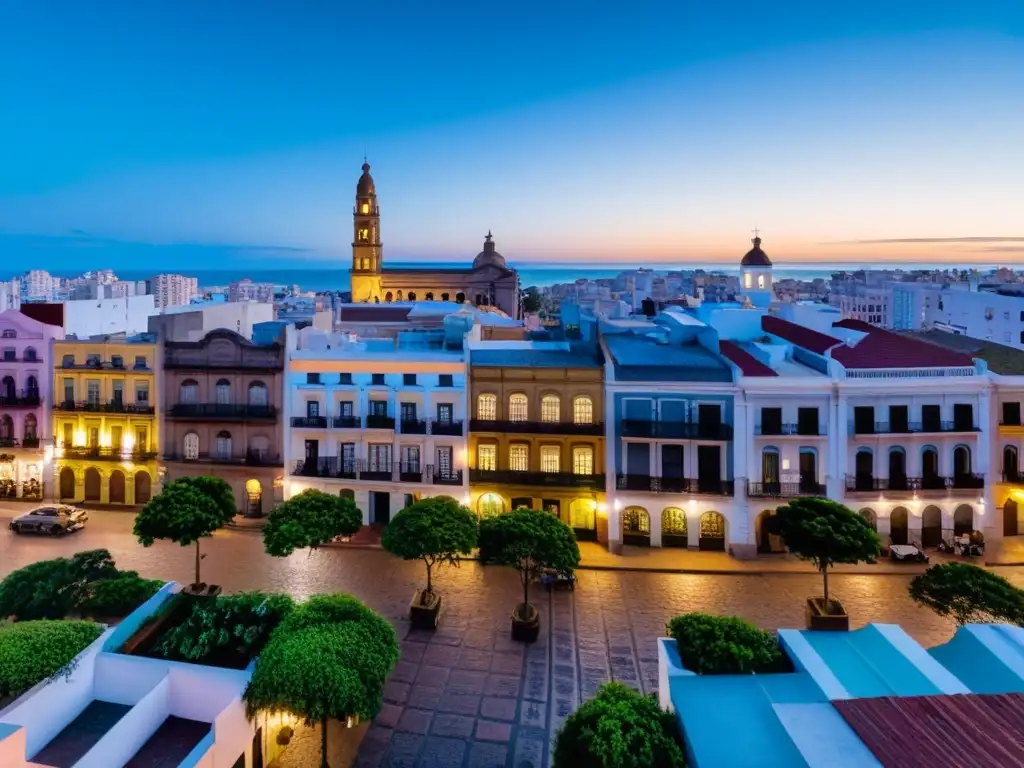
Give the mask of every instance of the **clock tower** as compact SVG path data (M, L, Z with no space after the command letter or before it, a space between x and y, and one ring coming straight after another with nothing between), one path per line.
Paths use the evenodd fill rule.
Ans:
M352 245L352 264L350 272L351 298L352 302L373 302L382 300L382 245L380 239L380 217L373 179L370 174L370 165L364 161L362 168L362 174L357 184L355 207L353 215L354 233Z

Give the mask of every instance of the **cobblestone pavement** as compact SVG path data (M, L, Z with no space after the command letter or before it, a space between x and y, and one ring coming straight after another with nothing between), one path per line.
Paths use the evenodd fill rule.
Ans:
M576 591L538 592L530 597L542 613L542 635L536 644L526 647L509 640L509 614L521 591L514 571L468 563L441 573L435 581L446 602L442 626L435 634L410 632L406 618L409 598L423 578L422 563L399 561L382 551L330 549L278 559L264 555L258 533L228 530L204 542L203 579L233 591L257 589L287 591L299 600L318 592L343 590L358 596L394 623L402 640L402 658L386 688L385 707L367 732L360 751L359 765L451 767L482 766L538 768L547 764L550 738L567 715L605 680L617 679L649 693L657 690L656 640L670 616L696 610L743 617L766 629L802 626L804 597L820 593L820 580L814 575L791 573L736 576L603 571L581 571ZM143 576L188 581L192 577L193 549L160 542L145 550L131 536L132 515L118 512L93 512L87 529L60 539L13 536L0 510L0 576L32 561L99 547L109 548L121 568L137 569ZM953 624L910 602L906 592L909 576L837 575L830 579L831 590L844 602L856 626L871 621L898 623L925 645L941 642L952 634ZM1002 573L1024 587L1024 571L1006 568Z

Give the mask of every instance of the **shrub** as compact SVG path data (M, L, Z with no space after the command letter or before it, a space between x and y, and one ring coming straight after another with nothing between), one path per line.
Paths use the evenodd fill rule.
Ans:
M289 595L249 592L196 601L187 619L166 633L157 646L156 651L165 658L186 660L198 663L220 663L243 666L260 653L279 624L293 610L294 604Z
M163 586L164 581L143 579L134 571L120 572L117 577L92 583L91 595L80 607L81 613L99 618L126 616L149 599Z
M0 618L14 616L20 621L44 619L60 619L78 610L89 597L92 585L96 582L114 577L119 573L108 550L100 549L80 552L69 558L58 558L34 563L12 572L0 584Z
M645 696L620 683L607 683L600 688L594 698L586 702L567 719L557 734L553 758L554 768L576 768L580 766L595 768L682 768L685 764L678 727L673 715L660 709L654 696Z
M739 674L779 671L785 668L786 660L774 636L739 618L733 617L720 617L699 613L692 613L674 617L667 625L668 634L676 641L683 667L699 674Z
M421 500L399 512L384 530L382 537L382 546L388 551L407 560L422 559L426 565L427 575L426 592L432 594L432 567L438 563L458 567L460 555L469 555L476 546L478 525L476 516L467 508L449 496L439 496Z
M394 663L398 660L396 633L391 623L356 598L346 593L332 593L314 596L295 608L281 623L280 634L293 633L307 628L327 626L350 622L359 622L366 626L378 644L384 649L395 648Z
M930 608L942 616L953 616L959 626L973 622L1003 621L1015 624L1024 624L1024 591L1015 587L1004 578L973 564L952 562L932 566L924 573L914 578L909 587L909 593L912 599Z
M14 623L0 626L0 697L20 695L41 681L71 673L75 657L102 634L103 628L96 623L83 621L57 621L42 620Z
M263 530L264 551L273 556L288 556L297 549L314 549L333 540L339 536L351 536L362 526L362 514L351 499L344 498L313 489L307 489L282 503L270 513L267 523Z

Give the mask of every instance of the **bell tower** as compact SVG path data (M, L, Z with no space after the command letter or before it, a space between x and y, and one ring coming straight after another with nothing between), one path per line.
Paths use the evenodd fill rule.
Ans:
M362 174L357 183L355 207L353 215L354 232L352 246L352 266L350 272L352 302L372 302L382 300L382 245L380 239L380 217L373 179L370 174L370 166L364 159Z

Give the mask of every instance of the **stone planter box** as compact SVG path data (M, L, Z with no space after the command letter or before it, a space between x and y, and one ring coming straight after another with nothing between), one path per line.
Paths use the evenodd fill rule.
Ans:
M522 617L521 612L523 608L523 604L519 604L513 612L511 618L511 635L513 640L521 642L526 642L531 643L536 641L539 635L540 627L540 614L532 605L527 607L533 610L532 615L527 618Z
M422 599L423 591L417 589L410 603L410 622L413 629L433 630L437 627L441 612L442 600L441 595L433 594L433 603L429 605L424 605Z
M832 612L827 614L823 598L807 598L805 606L806 624L809 630L834 631L849 631L849 617L839 600L830 599Z

